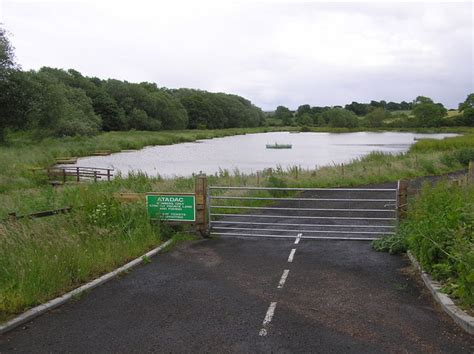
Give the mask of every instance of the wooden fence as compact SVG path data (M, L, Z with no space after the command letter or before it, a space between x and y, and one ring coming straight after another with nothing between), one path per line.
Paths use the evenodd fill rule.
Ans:
M106 168L84 167L52 167L47 169L46 168L47 177L52 181L66 183L68 177L72 177L76 182L80 182L82 178L82 180L93 180L95 183L99 180L105 180L110 181L113 176L113 169Z

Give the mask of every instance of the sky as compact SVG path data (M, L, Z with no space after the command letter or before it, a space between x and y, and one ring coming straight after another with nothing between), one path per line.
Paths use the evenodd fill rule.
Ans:
M456 108L474 90L473 33L474 2L424 2L404 1L393 2L373 1L368 2L276 1L206 1L84 0L74 1L60 0L48 1L0 0L0 22L9 32L18 62L24 70L37 69L44 66L79 70L83 75L126 80L132 82L156 82L159 87L177 88L185 87L243 95L264 110L273 110L280 104L295 110L301 103L316 106L344 105L353 101L367 102L371 100L410 101L419 95L428 96L450 108Z

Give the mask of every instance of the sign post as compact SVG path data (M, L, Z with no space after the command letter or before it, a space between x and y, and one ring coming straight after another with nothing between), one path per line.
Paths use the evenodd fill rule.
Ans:
M146 196L147 208L148 213L151 219L167 221L196 222L196 202L194 194L150 194Z

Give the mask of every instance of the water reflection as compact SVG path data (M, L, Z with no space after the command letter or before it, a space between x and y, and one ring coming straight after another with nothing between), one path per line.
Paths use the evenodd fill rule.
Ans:
M237 169L241 172L248 173L255 172L266 168L280 166L284 168L296 165L306 169L310 169L320 166L336 163L345 163L374 151L379 151L393 154L407 151L410 145L414 143L415 139L426 138L440 139L457 134L427 134L387 132L327 133L305 133L293 134L286 132L275 132L243 135L172 145L147 147L138 151L117 153L112 155L80 158L76 165L80 166L113 168L125 175L131 171L141 171L151 175L160 175L164 177L183 176L188 176L201 171L208 174L213 174L222 169L226 169L232 172ZM292 149L265 149L266 144L292 144Z

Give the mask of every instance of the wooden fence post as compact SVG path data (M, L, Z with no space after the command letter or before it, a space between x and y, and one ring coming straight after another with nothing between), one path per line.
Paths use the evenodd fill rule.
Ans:
M79 182L80 180L80 171L79 167L76 167L76 182Z
M62 171L63 183L64 184L66 184L66 171L63 167Z
M406 217L408 198L408 181L404 180L400 180L398 181L397 190L397 201L396 199L397 206L396 204L397 210L397 217L399 221L404 218Z
M474 183L474 161L470 161L469 164L467 179L467 183Z
M198 174L195 179L195 190L196 210L196 214L195 229L198 234L203 237L208 237L209 233L207 219L207 203L208 181L207 176L203 174Z

